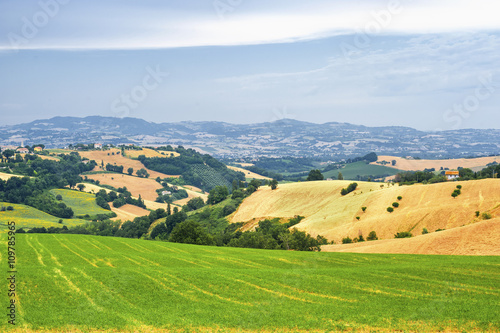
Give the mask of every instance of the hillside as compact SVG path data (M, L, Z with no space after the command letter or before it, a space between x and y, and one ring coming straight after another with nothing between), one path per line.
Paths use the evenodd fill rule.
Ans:
M500 327L498 313L499 257L449 257L394 255L367 255L336 253L314 253L210 247L118 238L77 235L17 234L17 268L19 272L16 291L17 317L16 328L5 321L0 322L0 331L47 332L159 332L164 331L185 332L269 332L396 331L498 331ZM8 305L7 293L1 293L0 302ZM5 268L7 256L1 255L0 264Z
M331 252L381 253L427 254L454 255L486 255L491 256L493 255L500 256L500 218L484 221L468 225L438 232L431 233L410 238L396 239L389 239L338 245L328 245L322 246L322 251Z
M62 219L51 215L29 206L18 204L0 202L0 207L6 207L11 206L15 209L11 211L0 211L0 233L8 230L7 223L15 220L18 228L30 229L34 227L46 227L44 228L54 227L59 228L63 226L70 227L88 222L85 220L75 218L71 219ZM63 223L58 223L61 219Z
M382 162L387 162L386 166L388 167L406 171L415 171L434 168L435 170L439 170L442 168L454 169L455 171L459 167L473 169L475 172L487 166L487 164L495 162L500 163L500 156L494 156L466 159L464 158L439 160L417 159L408 159L400 157L390 156L378 156L378 161L370 163L373 165L378 165ZM396 164L393 166L391 161L396 161Z
M109 163L110 164L124 167L124 173L127 173L128 168L132 168L134 173L142 168L146 169L149 174L150 174L150 178L154 179L158 177L162 178L177 177L179 175L169 175L165 174L155 171L147 169L140 161L125 157L121 155L121 150L114 148L113 149L101 151L102 150L84 151L79 152L80 156L96 161L97 165L94 170L97 171L101 171L105 170L105 166ZM126 154L132 154L133 157L135 153L129 152L127 150ZM152 153L148 153L147 155L156 155ZM164 158L166 157L161 155L160 156Z
M238 167L233 166L229 166L227 167L234 171L243 172L245 175L246 179L267 179L267 180L271 179L271 178L263 176L254 172Z
M346 236L354 238L361 234L366 238L370 231L375 230L379 239L392 239L397 232L408 231L416 235L420 235L424 227L430 232L440 229L450 229L478 222L474 212L488 212L494 217L500 210L500 200L498 196L500 185L500 179L486 179L477 181L440 183L431 185L391 186L368 182L358 182L359 186L355 191L345 196L340 196L340 190L348 185L351 181L330 181L295 183L279 185L278 190L272 191L268 188L261 188L244 202L231 218L231 222L243 222L272 217L290 217L301 214L305 219L296 227L315 235L320 234L338 243ZM402 196L399 207L392 213L387 212L386 208L396 201L398 196ZM461 195L454 199L450 195L459 183L463 186ZM364 213L360 207L367 207ZM359 216L360 220L355 219Z

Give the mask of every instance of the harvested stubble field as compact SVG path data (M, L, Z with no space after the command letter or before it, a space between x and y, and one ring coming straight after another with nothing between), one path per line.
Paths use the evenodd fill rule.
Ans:
M153 179L149 178L141 178L124 174L114 173L99 173L97 174L93 174L87 175L88 179L99 180L101 184L104 184L112 186L116 188L125 187L131 192L134 197L139 197L140 194L143 199L154 201L157 197L156 189L160 189L163 187Z
M100 171L104 170L101 165L103 163L105 167L108 163L113 165L124 166L124 173L126 173L129 168L133 168L134 173L142 168L146 169L149 174L150 174L150 178L154 179L158 177L162 178L177 177L179 176L175 175L168 175L147 169L140 161L125 157L121 155L121 150L113 148L113 149L101 151L100 150L90 151L85 151L79 152L80 155L91 160L95 160L98 166L93 171Z
M239 167L232 166L228 166L228 168L235 171L242 172L244 173L246 178L249 179L260 179L264 180L265 179L269 180L272 178L266 177L261 175L250 171Z
M358 182L358 187L354 192L342 197L339 191L352 181L323 181L283 184L273 191L267 187L263 187L246 199L231 218L231 222L243 222L276 217L288 218L298 215L306 217L296 227L314 235L320 234L339 244L344 237L356 238L361 233L366 238L371 230L375 231L380 239L392 239L397 232L408 231L416 235L420 235L424 227L430 232L440 229L450 229L479 222L480 218L476 217L475 211L487 212L493 217L500 213L500 179L486 179L477 181L451 182L427 185L391 186L370 182ZM454 199L451 195L457 185L462 185L462 194ZM397 201L400 205L390 214L386 209ZM402 196L402 201L397 200L397 196ZM497 235L491 236L498 240ZM364 213L362 207L367 207Z
M176 157L180 155L179 153L172 151L157 151L152 149L146 148L141 149L143 150L125 150L125 156L131 158L137 158L141 155L143 155L148 158L153 157Z
M420 160L401 158L403 157L385 156L378 156L377 162L373 162L370 164L380 165L376 163L379 162L384 161L388 162L387 167L390 167L408 171L414 171L434 168L439 171L441 167L455 170L459 167L468 168L476 170L485 167L487 164L495 162L500 163L500 156L484 157L468 159L463 158L459 159L431 160L426 160L422 159ZM395 160L396 164L392 167L392 161Z
M162 328L177 331L260 331L302 332L353 331L499 331L500 257L464 257L293 252L209 247L129 239L74 235L25 234L17 236L17 330L22 331L82 332L105 331L155 332ZM5 320L0 323L0 330L9 331L13 329ZM1 293L2 304L8 304L7 293ZM2 255L0 264L6 266L6 257Z

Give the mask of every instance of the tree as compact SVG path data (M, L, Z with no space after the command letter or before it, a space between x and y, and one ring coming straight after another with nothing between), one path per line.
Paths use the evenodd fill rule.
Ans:
M307 178L307 181L313 181L324 180L324 177L320 170L316 169L314 169L310 171Z
M391 213L394 211L394 208L392 207L388 207L387 210L390 214Z
M84 191L82 190L85 189L85 185L80 183L80 184L77 185L77 187L80 191Z
M392 206L395 208L399 207L399 203L398 202L394 202L393 201Z
M146 169L142 168L141 169L136 171L136 175L139 177L144 178L148 178L149 176L149 174Z
M195 221L187 220L176 225L170 234L169 241L172 242L192 244L205 245L214 245L214 241L212 236L208 234L208 232Z
M375 231L371 231L368 236L367 239L368 241L377 240L378 240L378 238Z
M15 151L11 149L8 149L4 151L3 150L2 154L6 159L10 159L11 157L15 155Z
M132 167L131 167L127 169L127 173L130 175L132 175L134 170L133 169Z
M217 186L209 192L209 195L206 203L214 205L224 200L228 197L229 193L227 187L223 186Z
M189 209L190 210L196 210L203 207L204 206L204 202L202 198L201 197L197 197L189 200L186 205Z
M274 190L278 187L278 181L275 179L274 179L270 181L269 185L273 191Z
M342 244L348 244L353 242L351 238L350 237L346 237L342 239Z
M344 178L341 172L339 172L338 175L337 179L340 180L344 180Z

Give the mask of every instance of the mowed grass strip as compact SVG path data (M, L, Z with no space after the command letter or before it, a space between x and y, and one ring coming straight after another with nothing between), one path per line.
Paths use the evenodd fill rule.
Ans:
M222 327L231 331L328 331L335 330L368 331L372 330L385 331L403 330L410 331L496 331L500 329L498 314L500 310L500 257L465 257L292 252L229 248L218 248L139 240L63 234L18 234L17 239L17 281L18 326L26 330L96 331L153 331L160 328L173 330L212 331ZM7 331L12 328L5 321L0 324L0 331ZM2 293L1 301L7 305L7 293ZM6 258L2 254L0 264L6 266Z
M91 216L99 214L108 214L112 212L103 208L97 205L95 195L88 193L75 190L58 189L54 189L49 191L55 196L60 195L62 196L62 200L65 204L73 209L75 216L87 214Z
M17 229L18 228L30 229L34 227L43 227L47 228L52 227L60 227L65 226L69 227L85 223L87 221L80 219L61 219L46 213L29 206L23 205L0 202L0 206L11 206L15 209L11 211L0 212L0 232L9 230L7 223L12 221L16 222ZM62 220L62 224L57 222Z

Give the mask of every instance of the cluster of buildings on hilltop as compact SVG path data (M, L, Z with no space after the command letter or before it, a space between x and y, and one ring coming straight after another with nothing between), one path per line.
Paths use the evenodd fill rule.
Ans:
M33 147L32 150L29 149L25 147L5 146L1 146L0 149L0 153L1 153L7 150L12 150L16 153L22 154L37 153L41 152L43 151L43 147L37 146Z

